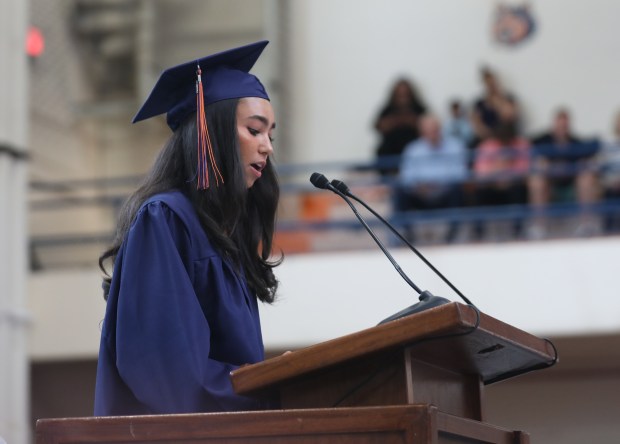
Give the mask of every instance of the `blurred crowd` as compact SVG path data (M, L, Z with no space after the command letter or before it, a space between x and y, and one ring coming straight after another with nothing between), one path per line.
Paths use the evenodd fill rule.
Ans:
M487 67L480 71L483 93L469 105L456 100L449 104L448 117L442 121L437 115L431 113L411 81L401 78L394 85L375 122L375 127L380 135L380 143L377 149L377 167L380 174L394 184L394 210L398 213L420 210L511 205L520 205L527 209L527 217L515 217L511 226L515 237L544 238L549 230L549 207L557 203L573 203L579 218L575 235L586 236L601 232L620 232L620 113L611 117L614 137L604 142L598 137L587 139L575 133L572 126L571 111L565 107L558 107L551 117L547 130L541 134L525 135L522 126L522 111L517 97L503 88L496 73ZM446 236L446 241L453 241L458 229L458 221L452 221ZM485 233L484 222L474 223L473 236L480 239Z

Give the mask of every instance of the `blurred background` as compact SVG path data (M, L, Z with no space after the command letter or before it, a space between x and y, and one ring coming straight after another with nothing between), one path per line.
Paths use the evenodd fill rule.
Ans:
M276 243L287 258L276 273L281 282L280 301L261 310L267 354L300 348L369 327L416 301L416 295L397 275L342 201L331 193L314 189L307 179L314 170L342 180L400 230L485 313L534 334L553 339L561 360L555 367L486 387L486 421L530 433L533 443L619 442L620 298L616 277L620 240L620 42L616 33L620 4L614 0L541 0L536 2L463 0L0 0L0 436L10 443L33 443L36 418L91 416L100 328L105 309L96 259L112 237L119 207L149 167L170 133L163 116L131 126L130 120L164 68L218 51L263 39L271 42L253 70L269 91L277 116L275 159L283 190ZM422 288L456 301L458 297L377 221L363 213L410 277Z

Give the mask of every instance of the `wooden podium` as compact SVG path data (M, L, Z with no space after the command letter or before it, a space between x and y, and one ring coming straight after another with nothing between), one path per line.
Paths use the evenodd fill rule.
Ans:
M264 442L275 443L456 443L528 443L527 433L502 429L484 422L483 389L485 385L532 370L552 365L556 358L552 344L459 303L451 303L436 308L242 368L232 373L233 386L238 393L269 400L281 408L267 411L201 414L38 420L37 425L37 444L154 442L221 443Z

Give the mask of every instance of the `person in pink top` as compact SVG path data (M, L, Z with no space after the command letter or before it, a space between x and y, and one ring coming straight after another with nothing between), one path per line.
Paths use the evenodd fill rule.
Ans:
M527 195L526 180L529 169L529 158L530 144L527 139L517 134L516 125L509 123L504 123L497 128L494 135L483 141L477 148L473 168L476 184L475 198L477 206L490 206L523 204L527 203ZM520 236L522 229L522 220L516 219L513 227L515 236ZM482 224L478 223L476 227L476 236L481 237L483 233Z

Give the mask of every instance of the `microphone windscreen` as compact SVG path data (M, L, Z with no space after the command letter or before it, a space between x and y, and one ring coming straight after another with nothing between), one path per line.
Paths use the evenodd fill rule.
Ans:
M334 186L337 190L346 195L350 194L350 190L348 186L342 181L335 179L331 181L332 186Z
M316 187L322 189L327 189L329 184L329 180L322 174L317 172L313 172L310 178L310 182Z

